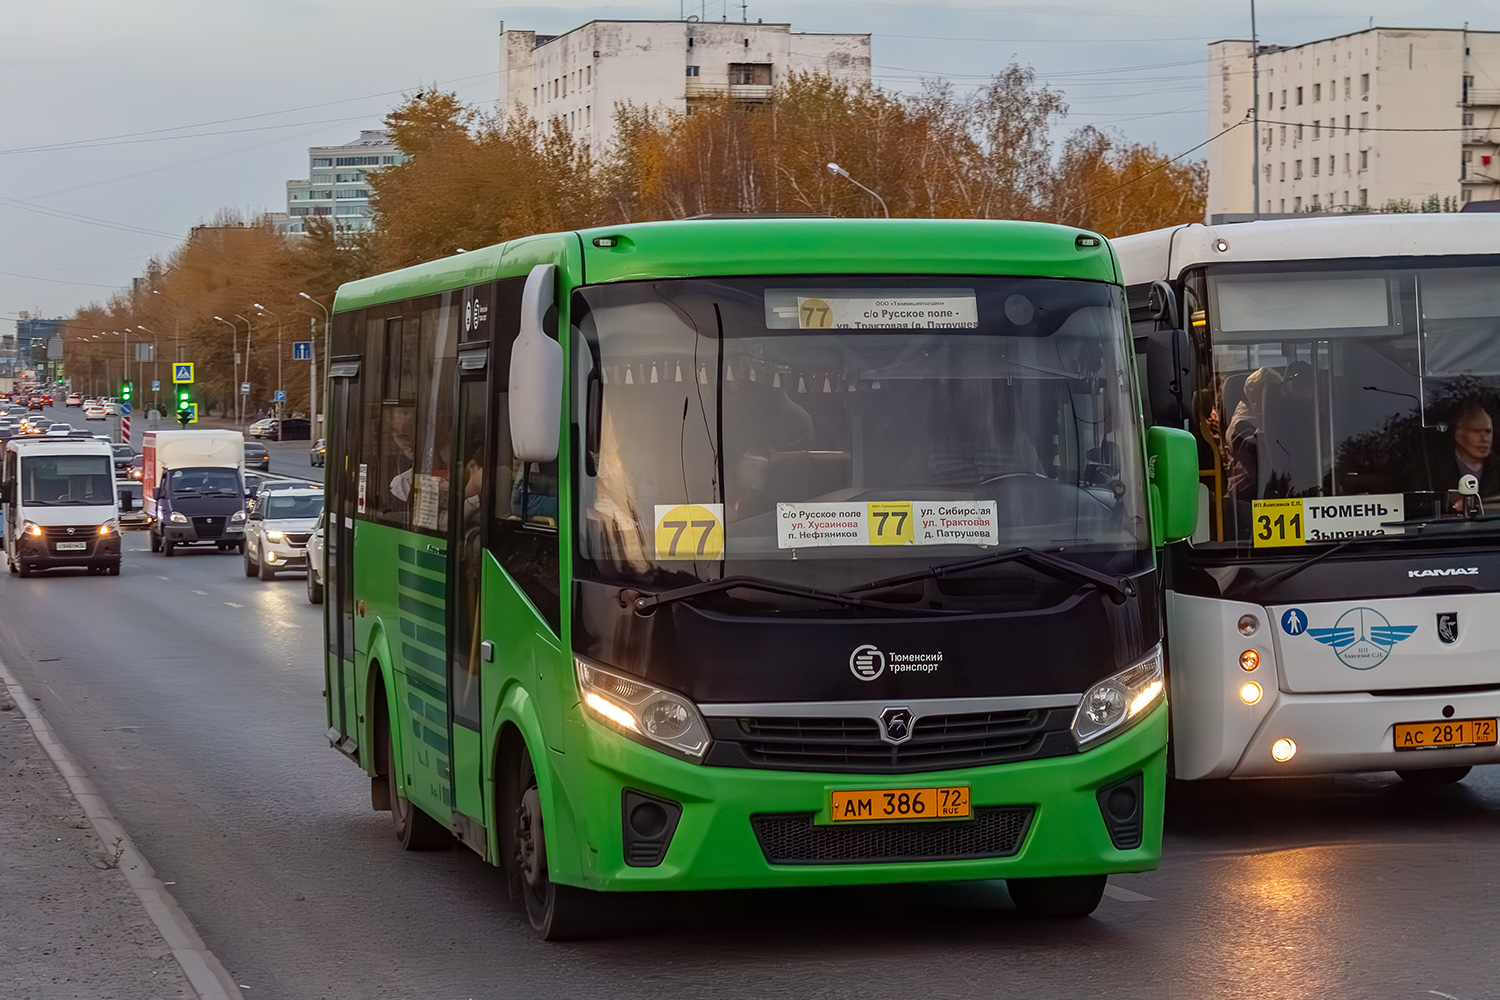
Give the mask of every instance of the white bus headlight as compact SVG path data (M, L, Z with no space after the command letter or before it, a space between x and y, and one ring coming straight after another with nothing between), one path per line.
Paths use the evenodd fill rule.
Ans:
M242 509L233 514L230 519L231 522L242 522L246 520L246 511Z
M178 511L172 511L168 520L173 523L185 524L189 522L189 520L185 515Z
M710 742L706 726L694 704L686 698L631 676L605 669L575 656L575 664L582 702L590 715L639 742L665 748L694 760L702 759Z
M1132 724L1163 696L1164 678L1162 652L1159 645L1147 657L1128 668L1097 683L1084 694L1074 718L1072 731L1080 747L1093 743L1108 735L1115 734Z

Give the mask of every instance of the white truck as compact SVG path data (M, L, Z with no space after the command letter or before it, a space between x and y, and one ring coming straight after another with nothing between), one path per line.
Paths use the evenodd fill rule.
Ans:
M244 489L244 440L240 431L203 428L199 430L147 430L143 440L143 502L148 518L151 550L170 557L179 544L210 543L222 551L244 552L244 528L246 520Z
M63 566L84 567L91 573L120 574L121 558L118 500L114 487L112 446L100 440L66 439L13 439L5 444L3 466L0 470L0 501L3 505L4 552L11 572L27 577L34 570Z

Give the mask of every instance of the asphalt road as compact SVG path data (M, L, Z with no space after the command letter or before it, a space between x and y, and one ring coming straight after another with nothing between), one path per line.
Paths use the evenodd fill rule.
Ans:
M1500 913L1494 903L1500 878L1500 768L1479 768L1460 786L1432 791L1409 788L1390 775L1177 786L1169 799L1167 854L1159 872L1116 879L1095 917L1082 922L1040 923L1017 916L1000 884L670 895L624 901L617 938L565 946L536 942L498 872L465 850L403 855L390 835L388 816L368 809L368 780L323 739L320 609L307 604L300 575L265 583L243 577L239 557L190 547L169 560L147 553L144 533L132 533L118 579L66 571L21 578L0 572L0 651L208 942L252 998L499 997L1169 997L1500 997Z

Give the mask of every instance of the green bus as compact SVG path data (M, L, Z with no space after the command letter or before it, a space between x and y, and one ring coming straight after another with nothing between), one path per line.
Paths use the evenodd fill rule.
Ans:
M410 850L462 843L506 870L540 936L565 939L593 928L601 892L1003 879L1021 911L1078 916L1094 911L1109 874L1147 870L1159 863L1167 729L1155 547L1194 531L1196 455L1186 432L1144 427L1118 263L1104 239L1075 229L1016 222L743 218L648 223L533 237L346 284L336 296L327 402L326 652L328 739L370 775L373 807L392 811L396 836Z

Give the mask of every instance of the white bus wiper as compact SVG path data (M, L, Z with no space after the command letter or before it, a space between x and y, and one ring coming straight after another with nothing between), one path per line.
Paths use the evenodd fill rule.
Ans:
M1136 594L1135 584L1127 577L1112 577L1051 553L1023 546L1002 552L979 556L968 560L930 567L876 580L845 591L849 595L890 588L903 584L930 579L939 579L959 573L1010 562L1022 562L1051 576L1092 585L1109 595L1117 605Z
M867 608L883 611L913 612L931 614L955 614L959 612L894 605L842 593L825 591L748 576L732 576L691 585L655 594L636 597L631 605L638 614L646 614L655 608L713 593L734 589L758 590L763 592L803 598L852 607Z

